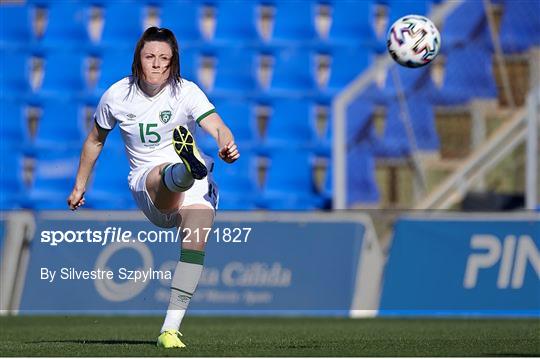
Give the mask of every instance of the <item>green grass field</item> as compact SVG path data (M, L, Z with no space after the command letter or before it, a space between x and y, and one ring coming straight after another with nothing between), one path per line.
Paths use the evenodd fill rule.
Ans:
M540 320L437 319L359 319L299 318L247 318L225 317L214 318L190 317L185 320L182 328L187 349L167 350L155 348L155 341L163 318L155 317L56 317L0 317L1 338L0 347L0 356L540 356Z

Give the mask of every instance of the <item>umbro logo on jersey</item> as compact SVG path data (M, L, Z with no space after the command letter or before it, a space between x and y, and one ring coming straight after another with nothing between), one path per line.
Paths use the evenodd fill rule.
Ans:
M129 119L133 119L137 116L131 113L130 113L126 115Z
M161 111L159 115L161 122L163 122L165 124L172 118L172 114L171 111L167 110L165 111Z

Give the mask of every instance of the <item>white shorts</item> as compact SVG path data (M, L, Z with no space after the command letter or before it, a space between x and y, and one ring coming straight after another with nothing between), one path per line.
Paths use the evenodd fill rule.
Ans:
M156 166L149 166L136 169L130 174L129 181L129 187L136 202L138 207L152 223L161 228L171 228L176 226L177 222L177 211L168 214L162 212L155 207L146 189L146 180L148 173ZM204 179L195 181L192 187L184 193L183 199L179 207L182 208L190 205L199 204L209 207L215 210L218 208L219 198L219 192L216 184L213 179L211 170Z

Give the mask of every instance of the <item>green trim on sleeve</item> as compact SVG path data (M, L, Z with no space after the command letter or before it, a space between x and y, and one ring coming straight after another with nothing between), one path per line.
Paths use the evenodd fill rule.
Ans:
M202 120L208 116L213 113L216 113L216 109L215 108L213 109L208 111L200 116L196 119L196 123L199 125Z

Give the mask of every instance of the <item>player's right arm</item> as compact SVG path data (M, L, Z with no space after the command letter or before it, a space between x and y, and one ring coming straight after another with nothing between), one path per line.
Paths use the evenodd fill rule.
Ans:
M80 160L74 187L70 195L67 200L68 205L71 210L76 210L85 203L84 194L86 190L86 186L90 175L102 149L109 131L102 128L96 123L94 123L94 127L88 135L84 143L80 158Z

